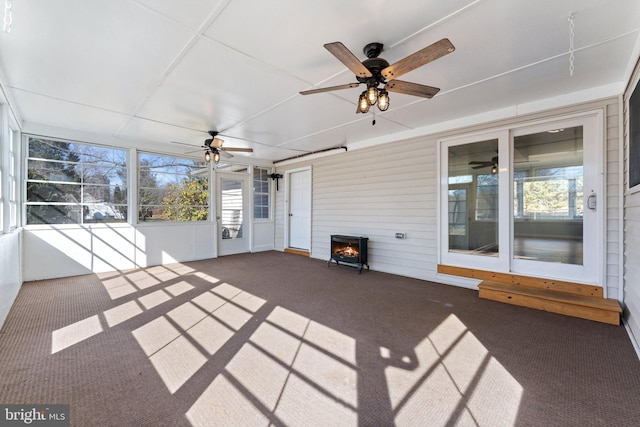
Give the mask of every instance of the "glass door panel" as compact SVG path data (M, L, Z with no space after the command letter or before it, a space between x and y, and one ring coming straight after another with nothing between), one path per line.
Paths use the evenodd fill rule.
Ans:
M583 126L576 126L514 137L513 227L513 258L518 259L566 264L583 265L583 219L584 215Z
M511 234L509 242L511 246L511 271L518 274L540 275L567 281L596 284L602 283L604 267L604 211L596 199L602 194L604 161L602 153L602 111L551 123L544 123L512 130L512 155L513 169L511 191Z
M243 238L243 184L242 180L225 179L221 179L221 198L220 202L221 218L221 226L220 231L222 239L239 239Z
M227 255L246 252L250 251L249 226L249 215L247 214L249 205L248 197L249 177L234 173L224 173L216 172L217 180L217 207L218 255Z
M498 151L498 138L484 141L452 146L448 147L448 251L452 253L497 257L499 252L499 208Z

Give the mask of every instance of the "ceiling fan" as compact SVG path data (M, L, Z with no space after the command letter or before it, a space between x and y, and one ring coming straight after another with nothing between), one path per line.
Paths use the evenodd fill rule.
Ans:
M491 171L493 174L497 173L498 169L498 157L496 156L489 161L471 161L470 160L469 165L476 165L471 167L473 168L471 169L479 169L489 167L491 167Z
M218 138L219 133L215 131L208 131L208 134L212 137L205 140L203 146L201 147L205 149L205 161L209 162L213 159L216 164L219 162L221 154L228 158L233 157L229 152L253 152L253 148L227 147L223 147L224 140Z
M395 79L402 75L454 51L455 47L446 37L406 57L391 65L384 59L379 57L384 45L380 43L370 43L365 46L363 51L367 58L362 62L340 42L326 43L324 47L355 74L357 82L336 86L307 90L299 93L306 95L356 87L362 84L366 84L367 88L359 97L356 113L365 113L369 111L369 107L376 104L381 111L386 111L389 106L389 91L427 98L431 98L441 89L433 87ZM380 84L385 86L379 88Z

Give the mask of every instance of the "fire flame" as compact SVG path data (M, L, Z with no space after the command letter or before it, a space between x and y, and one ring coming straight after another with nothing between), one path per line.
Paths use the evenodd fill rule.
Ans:
M357 257L359 256L359 252L357 248L354 248L349 245L349 246L342 248L337 249L336 252L337 254L348 257Z

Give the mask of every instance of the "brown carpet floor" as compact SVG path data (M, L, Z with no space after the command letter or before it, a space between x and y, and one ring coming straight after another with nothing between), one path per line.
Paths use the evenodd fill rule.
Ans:
M624 328L479 299L475 291L366 270L359 274L356 269L280 252L263 252L121 272L25 283L0 334L0 403L70 403L72 426L394 426L640 426L640 363Z

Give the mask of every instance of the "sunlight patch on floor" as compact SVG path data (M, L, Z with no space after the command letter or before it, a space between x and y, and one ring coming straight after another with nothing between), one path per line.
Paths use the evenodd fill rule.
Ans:
M135 293L161 284L168 281L176 279L182 276L191 274L211 283L215 283L219 281L212 277L202 273L196 272L190 267L180 264L176 264L169 266L160 266L150 267L144 270L122 271L102 273L97 274L111 299L115 300ZM172 295L177 296L193 287L185 281L182 281L166 288Z
M137 299L143 307L148 310L155 307L160 305L168 301L172 298L168 293L161 289L145 295Z
M108 310L104 311L104 315L106 320L109 327L115 326L132 318L140 314L144 311L135 299L126 303L120 305Z
M174 393L194 374L206 363L207 359L188 339L181 335L150 356L150 361L162 379L170 393Z
M193 295L180 305L158 310L157 316L131 332L170 393L174 394L186 384L230 342L236 354L220 353L230 359L185 414L194 427L211 425L211 420L226 420L243 425L358 425L364 408L359 408L359 372L357 364L357 342L353 337L280 306L266 312L266 300L230 284L196 272L190 276L197 280L217 283L212 288ZM523 390L519 384L459 318L451 314L411 350L380 347L377 360L386 380L391 415L396 425L476 425L509 426L515 423ZM104 286L111 297L129 292L139 292L147 287L145 294L103 312L103 323L98 314L54 331L52 335L52 355L103 332L103 324L111 328L151 310L156 310L181 295L194 290L196 286L187 279L173 282L177 272L158 267L147 271L104 277ZM159 277L172 281L159 290L149 289ZM132 285L131 277L143 282L142 287ZM240 341L234 339L240 331L245 331Z
M194 286L183 280L179 282L172 285L166 287L165 290L175 297L180 295L193 289L194 289Z
M241 425L246 426L271 424L276 425L357 425L357 371L355 367L355 340L341 333L281 307L276 307L229 362L222 373L215 378L186 414L192 426L210 426L213 420L230 424L242 420ZM251 295L245 295L246 301L252 301Z
M132 285L126 277L116 277L111 279L105 280L102 281L104 287L112 300L118 299L125 296L136 293L139 289Z
M193 275L212 284L218 283L220 280L205 273L198 271L193 274Z
M228 380L221 375L216 377L210 385L186 414L192 426L198 426L209 427L216 424L223 426L239 426L248 427L257 426L264 427L270 425L269 419L258 407L248 400L247 396Z
M501 426L514 426L523 392L522 387L455 315L450 315L426 338L415 347L415 352L409 359L415 356L415 369L409 369L396 361L391 361L385 371L396 422L400 425L410 425L418 420L434 426L454 425L463 424ZM389 358L393 357L392 352L386 351L383 355L387 354Z
M133 331L134 336L167 387L170 393L174 393L182 386L240 329L250 320L253 315L266 301L226 283L222 283L212 289L197 296Z
M102 332L103 330L97 315L95 315L61 328L52 332L52 347L51 354L54 354L62 350L87 339Z
M127 272L116 271L96 274L112 300L139 292L147 288L175 279L181 274L188 275L194 271L191 267L180 264L170 266L159 266L150 268L144 271L138 270ZM104 311L102 314L107 325L110 328L129 320L147 311L160 306L185 293L195 289L194 285L184 279ZM52 332L52 354L67 348L98 334L103 331L98 314ZM225 303L225 300L210 292L206 292L193 299L205 312L204 316L211 311ZM261 303L257 299L243 296L240 300L238 305L250 307L252 311ZM211 276L197 272L192 275L210 283L218 282ZM239 289L223 284L221 292L227 294L235 290L240 293ZM145 332L142 328L138 332L141 336L141 340L146 343ZM151 329L155 326L151 321ZM158 339L162 340L162 333Z

